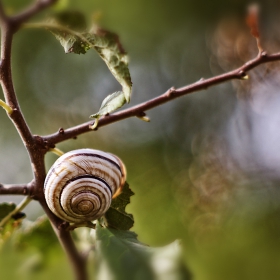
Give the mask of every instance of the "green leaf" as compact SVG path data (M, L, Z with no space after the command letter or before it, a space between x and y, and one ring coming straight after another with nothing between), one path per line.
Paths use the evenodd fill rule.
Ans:
M16 229L18 229L21 225L21 219L25 217L25 213L19 212L6 222L4 226L0 228L0 248L8 241ZM1 221L10 213L16 208L16 204L12 203L1 203L0 206L0 221Z
M109 69L116 79L122 86L125 99L128 104L130 100L132 85L130 74L128 67L128 57L121 44L119 38L116 34L100 28L93 29L93 33L89 34L89 39L94 45L95 50L96 50L107 65Z
M66 12L60 12L55 14L53 18L49 19L46 25L47 29L52 33L64 48L65 53L85 54L88 49L90 49L90 42L86 42L87 40L82 34L86 32L87 25L86 20L83 14L77 11ZM50 26L47 25L50 24Z
M109 280L113 279L118 280L132 280L136 279L155 280L167 280L171 279L182 280L186 280L191 279L188 271L182 263L180 243L176 241L162 248L151 248L139 242L135 233L130 231L123 231L105 228L103 228L99 225L97 225L96 234L97 241L96 245L97 260L99 261L98 268L97 279L104 279Z
M51 31L59 41L63 47L65 52L68 53L84 54L91 48L95 49L99 55L104 61L111 72L116 79L122 86L122 91L114 93L105 98L98 113L91 115L91 118L99 118L99 117L112 112L129 102L132 90L132 85L131 78L128 66L128 57L121 44L118 35L104 29L94 26L91 28L87 28L86 21L84 15L76 11L64 11L57 14L44 25L47 29ZM106 104L105 110L102 105ZM108 103L108 99L112 100Z
M134 222L133 215L131 214L126 213L125 209L126 207L130 202L130 197L134 194L130 188L129 187L128 183L125 183L125 185L123 189L121 194L114 199L113 199L110 207L104 216L105 222L105 226L108 227L117 229L122 230L128 230L133 226Z
M3 203L1 204L0 205L0 221L4 218L15 209L17 205L14 203ZM19 220L26 217L25 213L21 212L18 212L12 216L12 220L15 221Z
M5 217L16 208L16 204L12 203L1 203L0 206L0 220L1 220Z
M112 94L107 96L103 101L99 110L96 114L91 115L90 118L99 118L99 117L107 114L112 112L121 107L126 103L126 100L124 96L124 93L120 91L113 93Z

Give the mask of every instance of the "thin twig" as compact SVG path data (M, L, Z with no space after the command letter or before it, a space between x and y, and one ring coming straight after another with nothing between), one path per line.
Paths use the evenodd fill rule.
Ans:
M33 192L31 190L32 186L30 182L29 184L0 184L0 195L29 195Z
M48 206L45 201L39 201L43 209L47 215L50 221L54 231L56 234L59 241L67 256L69 260L72 265L75 275L75 279L78 280L87 280L88 278L86 268L86 262L82 255L78 251L68 229L69 225L69 223L64 222L54 215L50 210Z
M19 25L27 21L32 17L48 7L56 3L59 0L36 0L38 1L34 1L34 3L29 7L23 11L16 15L15 15L12 17L13 23Z
M177 89L173 88L168 90L163 94L140 104L127 109L123 110L111 115L105 116L99 119L98 128L130 117L134 117L146 111L170 101L181 96L202 90L204 90L212 86L226 82L235 79L243 79L247 77L247 72L251 70L261 64L274 61L280 60L280 53L276 53L271 55L267 55L264 51L255 58L245 63L245 64L238 68L229 72L210 78L200 80L187 86L182 87ZM90 121L64 130L63 134L58 132L43 137L44 140L47 141L53 145L66 140L77 136L84 133L92 131L91 127L94 122Z

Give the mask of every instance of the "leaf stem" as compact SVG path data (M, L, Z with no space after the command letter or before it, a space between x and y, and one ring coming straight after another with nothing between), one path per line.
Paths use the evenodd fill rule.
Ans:
M54 29L58 29L60 30L68 33L79 38L82 41L87 44L92 48L94 48L94 45L85 37L80 33L66 27L62 25L54 23L42 22L33 22L31 23L26 23L21 26L24 28L37 28Z
M0 105L4 110L5 108L5 110L9 115L12 114L13 110L9 105L2 100L0 98Z
M2 219L0 223L0 227L3 227L12 217L13 216L18 213L26 207L32 200L32 198L28 196L24 198L17 206L14 210L10 212L7 216Z
M89 127L91 130L95 130L97 128L99 120L99 117L95 118L94 124L89 126Z
M49 151L59 156L59 157L63 155L64 153L64 152L57 148L50 148Z

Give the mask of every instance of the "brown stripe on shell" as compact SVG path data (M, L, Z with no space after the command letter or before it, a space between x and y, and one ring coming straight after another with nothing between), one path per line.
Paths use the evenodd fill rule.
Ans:
M102 216L109 207L111 203L111 199L107 201L111 196L108 194L111 193L114 197L119 194L125 182L126 174L125 166L118 157L101 151L99 152L105 155L96 154L100 151L88 149L82 149L80 150L72 151L70 155L63 156L57 160L48 172L44 186L46 198L50 202L48 203L51 210L58 216L64 220L73 222L97 219ZM88 215L78 214L72 217L62 208L63 205L68 207L69 211L75 212L71 208L69 202L76 197L82 201L87 201L82 198L78 198L79 190L81 187L81 193L86 193L90 196L94 195L97 199L90 200L93 206L99 205L99 201L96 205L92 202L95 201L100 200L100 213L96 212L98 209L94 209L93 214L89 215L89 219L85 217ZM79 179L84 179L86 178L98 180L84 185L85 189L88 185L88 189L82 190L83 186L83 182L81 181L76 193L68 199L68 192L70 196L72 186L69 186L68 191L64 193L63 204L62 206L61 196L67 185L74 182ZM92 188L90 187L95 184L101 189L94 190L94 186ZM57 211L53 208L61 208ZM52 185L56 184L55 189ZM109 158L106 157L107 154Z

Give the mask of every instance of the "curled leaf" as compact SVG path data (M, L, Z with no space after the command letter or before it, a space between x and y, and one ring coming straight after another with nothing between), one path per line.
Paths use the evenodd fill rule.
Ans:
M123 92L121 91L117 91L119 92L115 92L107 96L103 101L99 110L96 114L91 115L90 118L99 118L99 117L107 114L112 112L121 107L126 103L126 100Z
M105 62L109 69L116 79L122 86L125 99L127 103L130 101L131 92L132 84L130 74L128 67L128 57L121 44L119 38L116 34L100 28L95 28L94 30L93 39L94 47L99 54Z
M98 113L92 115L91 118L98 118L103 115L110 113L129 102L132 90L132 85L131 78L128 66L128 57L121 44L118 35L114 33L96 26L89 28L87 27L86 20L83 14L76 11L65 11L56 14L54 17L41 26L45 27L53 33L56 38L64 48L65 53L85 54L89 49L93 48L104 61L115 78L120 84L122 87L122 91L114 93L105 98ZM109 99L114 99L114 101L109 101Z

